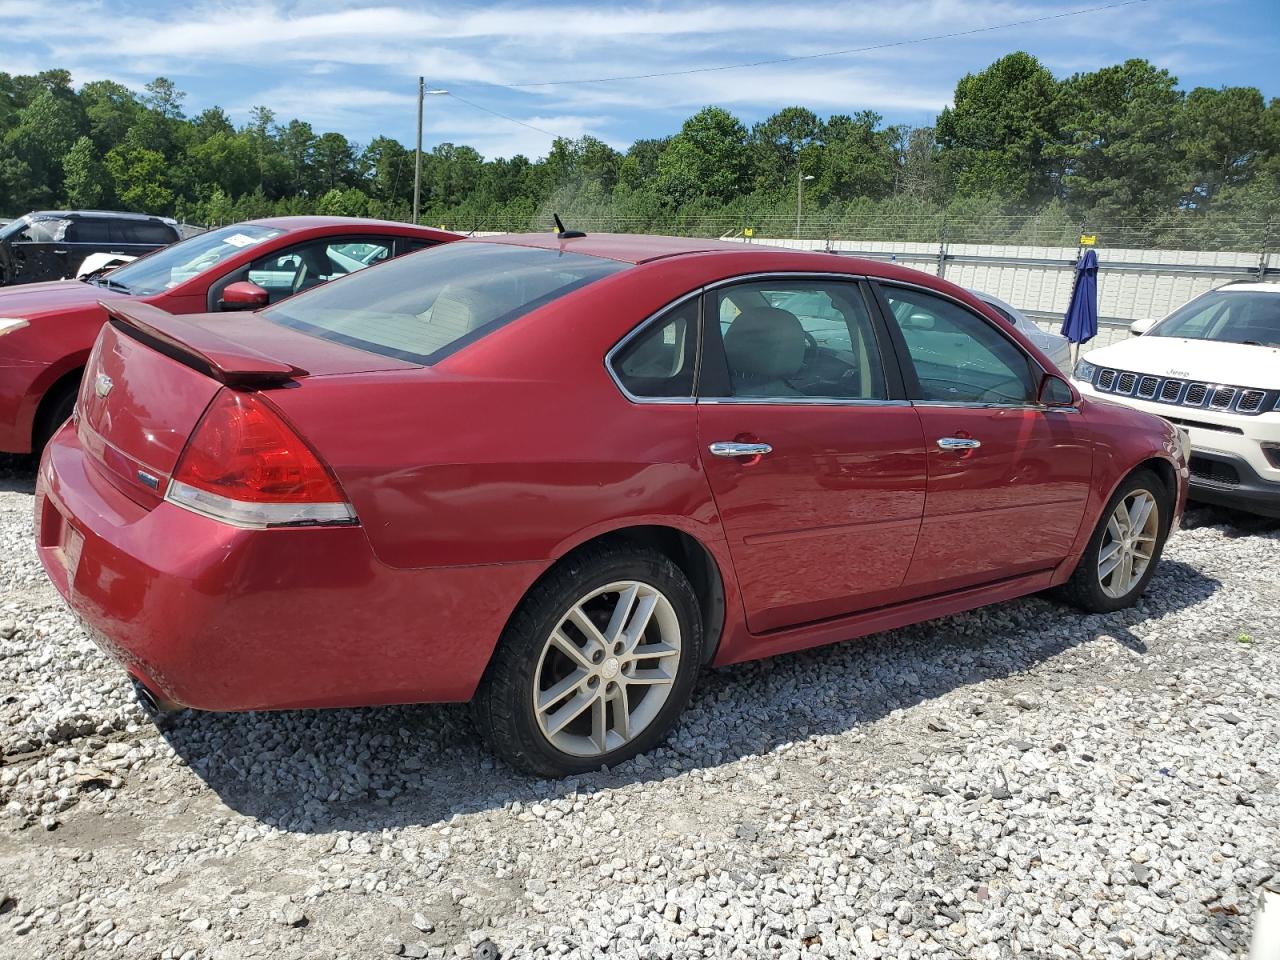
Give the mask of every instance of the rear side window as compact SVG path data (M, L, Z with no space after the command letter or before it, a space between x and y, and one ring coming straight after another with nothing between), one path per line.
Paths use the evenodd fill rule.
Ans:
M149 221L136 221L120 220L112 223L112 238L115 242L145 245L164 245L174 242L177 238L176 232L166 224Z
M622 387L634 397L675 399L688 398L693 396L698 323L698 298L694 297L674 307L622 347L612 361L612 367Z
M626 263L554 250L489 243L463 243L397 258L373 270L363 271L263 311L261 315L272 321L319 337L382 355L419 363L433 363L505 324L590 283L626 268Z

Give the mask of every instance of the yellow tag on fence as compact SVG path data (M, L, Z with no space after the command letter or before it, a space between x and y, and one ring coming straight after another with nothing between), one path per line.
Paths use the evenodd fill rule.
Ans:
M1097 242L1097 234L1081 234L1079 241L1080 245L1085 246L1095 246Z

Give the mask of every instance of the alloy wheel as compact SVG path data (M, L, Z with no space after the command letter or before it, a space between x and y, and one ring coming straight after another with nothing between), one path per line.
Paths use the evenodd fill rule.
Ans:
M1098 553L1097 574L1100 586L1107 596L1118 599L1128 595L1142 579L1150 564L1156 549L1159 531L1159 509L1157 500L1148 490L1139 488L1132 491L1118 503L1108 521Z
M679 667L681 644L680 622L669 599L653 585L627 579L599 587L573 604L546 639L534 674L533 707L539 730L551 745L566 754L582 757L602 756L628 743L652 723L671 693Z

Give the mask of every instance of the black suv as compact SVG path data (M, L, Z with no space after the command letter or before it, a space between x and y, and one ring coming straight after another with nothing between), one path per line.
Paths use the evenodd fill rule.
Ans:
M139 214L107 211L38 211L19 218L0 228L0 286L75 277L86 257L96 253L114 253L137 257L180 239L176 224L172 219Z

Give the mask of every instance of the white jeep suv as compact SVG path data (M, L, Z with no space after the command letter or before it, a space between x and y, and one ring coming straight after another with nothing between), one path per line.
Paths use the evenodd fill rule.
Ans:
M1135 337L1082 355L1072 375L1084 395L1118 402L1161 416L1186 430L1191 440L1190 495L1192 499L1280 518L1280 283L1235 282L1195 298L1159 322L1139 321L1130 326Z

